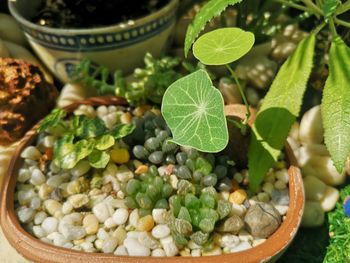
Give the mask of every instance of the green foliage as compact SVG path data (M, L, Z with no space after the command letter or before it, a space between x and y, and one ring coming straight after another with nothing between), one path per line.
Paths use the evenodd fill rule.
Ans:
M296 50L281 67L268 92L259 111L252 129L251 143L249 149L248 160L250 189L254 192L256 192L265 175L277 160L283 147L291 127L299 113L302 102L303 95L306 89L313 63L313 57L315 42L315 35L312 34L301 42L300 42Z
M350 194L350 184L341 190L340 196L340 200L338 201L334 210L328 213L329 231L334 234L330 237L330 243L327 248L327 252L323 262L325 263L344 262L348 262L350 255L350 218L346 216L344 211L343 204L345 200Z
M323 13L326 20L332 16L335 12L338 6L341 2L340 0L325 0L323 5L322 8Z
M239 28L222 28L210 32L203 35L194 43L193 48L193 52L195 57L200 60L202 64L209 65L223 65L228 64L237 60L246 54L252 47L254 43L254 34L250 32L246 32Z
M340 173L342 172L345 162L350 151L350 124L349 120L350 114L350 67L349 63L350 59L350 48L339 38L335 38L332 43L329 56L329 75L324 88L321 108L323 124L325 132L324 133L326 146L330 153L335 166Z
M53 151L53 162L59 167L63 169L72 169L80 161L87 158L91 166L97 168L104 168L108 164L110 157L107 152L115 143L115 139L120 139L130 134L134 131L135 127L133 124L120 124L109 131L100 118L89 118L84 115L75 116L67 120L64 120L64 116L66 116L66 112L61 109L54 109L43 121L38 132L42 132L55 128L59 123L62 128L61 134L55 135L59 137L55 143Z
M57 108L53 110L52 111L41 123L37 131L40 133L45 131L50 127L54 127L58 125L59 125L66 115L66 111L65 111L62 109Z
M213 18L221 14L229 5L233 5L242 1L243 0L210 0L207 4L203 6L192 22L187 29L185 42L184 47L184 52L186 57L189 50L201 31L203 30L207 22Z
M173 83L166 91L163 98L162 108L161 108L164 118L173 134L173 142L182 145L186 145L201 151L210 152L218 152L224 149L228 142L228 133L226 121L224 113L222 94L214 87L208 74L203 70L199 70Z

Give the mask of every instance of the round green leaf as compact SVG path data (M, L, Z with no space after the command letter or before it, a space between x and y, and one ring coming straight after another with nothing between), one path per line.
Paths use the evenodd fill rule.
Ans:
M199 70L174 82L166 91L163 98L162 107L162 113L164 118L172 132L173 136L172 141L180 145L189 146L204 152L218 152L224 149L228 142L228 132L226 120L224 113L224 103L221 93L213 86L210 78L207 72L203 70Z
M193 50L194 56L201 61L204 65L223 65L228 64L237 60L246 54L252 47L254 43L255 39L253 33L244 31L239 28L222 28L210 32L203 35L194 43Z

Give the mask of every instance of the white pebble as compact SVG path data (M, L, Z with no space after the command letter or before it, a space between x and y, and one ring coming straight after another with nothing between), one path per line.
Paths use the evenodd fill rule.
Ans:
M70 214L73 210L73 208L72 204L68 201L67 201L63 203L62 207L62 211L64 215Z
M240 243L236 246L232 248L231 248L230 252L233 253L233 252L237 252L249 249L252 247L248 241L244 241Z
M34 169L31 176L30 183L34 185L38 186L44 183L46 179L44 174L38 169Z
M61 247L68 243L69 242L63 235L58 233L57 236L56 234L53 240L54 245L58 246L62 246Z
M281 216L286 215L288 211L289 206L281 205L274 205L274 206Z
M170 236L165 238L164 238L160 240L160 241L167 256L174 256L178 254L179 252L177 247L172 237Z
M286 188L287 187L285 182L281 181L282 180L277 180L274 184L275 188L279 190L282 190Z
M99 203L92 208L92 211L99 221L100 223L104 223L110 216L109 210L105 202L100 202L102 203Z
M170 229L167 225L163 224L160 224L156 226L152 229L152 236L158 239L161 239L167 237L170 233Z
M68 200L74 208L79 208L85 205L89 202L89 197L85 194L76 194L69 197Z
M271 199L270 198L269 194L265 192L262 192L257 195L257 199L262 202L267 202Z
M23 158L31 160L37 160L41 157L41 153L40 152L36 147L32 146L27 146L20 155L22 159Z
M130 238L129 237L124 240L123 244L126 248L130 256L149 256L151 253L150 249L146 247L141 245L136 239Z
M76 178L83 175L89 171L91 167L90 166L89 162L86 160L80 160L75 167L71 169L71 174Z
M134 177L133 171L132 173L127 166L123 165L121 166L120 166L116 174L117 177L119 181L125 183L127 182Z
M265 242L267 240L265 239L254 239L252 245L254 247L255 247Z
M173 189L177 189L178 179L176 175L175 174L171 174L170 177L170 183Z
M121 245L119 246L118 246L114 253L114 255L125 256L129 255L128 254L126 247L122 245Z
M102 249L104 241L100 239L96 239L98 240L95 240L94 244L97 249L100 250Z
M331 211L335 206L339 197L339 193L338 189L335 188L330 186L327 186L324 197L321 201L321 204L320 202L322 209L326 212Z
M39 225L47 218L47 214L45 212L41 211L37 213L34 218L34 224Z
M62 247L65 248L71 249L73 246L74 245L70 242L65 243Z
M23 223L27 223L31 221L33 219L34 215L34 209L25 207L22 207L17 210L17 214L19 221Z
M125 224L127 222L129 215L129 213L127 209L125 208L118 208L114 213L112 217L115 224L120 225Z
M20 205L25 205L29 203L36 194L33 188L29 190L20 190L17 194L18 201Z
M274 190L274 187L272 183L270 182L265 182L263 185L262 190L270 195L271 195L273 190Z
M57 219L53 217L48 217L43 221L41 225L44 230L45 230L47 234L50 234L57 231L58 225L59 223Z
M45 136L43 140L43 145L47 148L51 148L53 147L56 140L54 136Z
M84 243L80 244L80 247L86 252L95 252L96 250L91 242L82 242Z
M34 196L30 202L30 207L34 209L34 210L38 210L41 206L41 199L37 196L35 196L35 198Z
M129 222L132 226L136 228L138 225L139 218L138 209L135 209L130 213L129 218Z
M105 240L104 241L102 248L102 252L105 253L113 253L116 248L118 244L117 239L113 238L109 238Z
M154 239L150 233L146 232L141 232L138 237L138 242L143 246L147 247L151 249L155 249L159 247L160 247L159 242L155 239Z
M54 188L56 188L60 186L63 182L65 178L61 175L57 175L49 177L46 183L48 185Z
M101 240L105 240L109 238L109 233L108 235L107 231L102 228L100 228L97 233L97 238Z
M156 248L158 249L154 249L151 254L151 256L156 257L166 257L166 254L164 250L160 248Z
M76 226L67 224L63 224L62 227L60 223L61 234L62 233L66 239L71 240L75 240L82 239L86 234L86 233L85 229L81 226Z
M31 175L29 170L24 168L21 168L19 171L17 179L17 181L21 183L25 183L26 181L30 179Z
M46 232L44 231L42 227L38 226L34 226L33 228L33 232L36 237L39 238L44 238L42 237L46 236Z
M50 199L44 202L44 206L49 214L52 215L53 215L58 211L62 211L62 203L61 205L58 201Z
M240 242L239 236L238 238L237 236L230 234L224 234L221 239L222 245L224 247L229 247L229 248L237 246Z
M231 215L236 215L240 216L240 217L244 215L247 209L246 208L244 205L232 204Z
M241 241L246 241L246 242L254 240L253 239L253 237L245 230L243 229L239 231L238 236Z
M111 218L109 218L104 222L104 226L108 229L116 227L117 225L113 219L114 218L109 217Z
M194 257L200 257L201 255L201 250L199 249L195 249L191 251L191 256Z
M289 179L288 171L285 169L277 171L275 173L276 178L281 181L285 183L286 184L288 183Z
M157 224L162 224L166 223L166 219L167 211L166 209L153 209L152 212L152 216L154 220Z
M86 242L90 242L91 243L95 241L97 237L96 235L89 235L91 236L87 236L85 239Z

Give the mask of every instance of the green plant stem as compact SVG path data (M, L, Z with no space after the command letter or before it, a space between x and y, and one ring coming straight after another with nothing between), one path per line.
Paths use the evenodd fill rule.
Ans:
M322 23L312 30L313 35L314 34L318 34L323 28L327 23L324 21Z
M246 117L246 118L243 123L246 124L249 119L251 115L251 114L248 102L239 81L237 76L233 69L229 66L231 65L226 64L226 66L234 80L237 85L238 88L241 96L246 107L247 112Z
M305 6L297 4L288 0L275 0L275 2L277 2L286 6L294 8L302 11L308 12L311 10Z
M337 15L339 15L348 11L349 9L350 11L350 0L349 0L343 4L340 5L337 9L335 13Z
M334 18L334 22L339 25L341 25L345 27L350 28L350 22L347 22L343 20L336 18Z
M332 18L330 19L329 20L329 26L333 36L334 38L335 36L336 38L337 34L336 28L334 24L334 20Z
M310 11L311 11L318 17L322 15L323 15L323 11L314 3L313 2L312 0L302 0L302 1Z

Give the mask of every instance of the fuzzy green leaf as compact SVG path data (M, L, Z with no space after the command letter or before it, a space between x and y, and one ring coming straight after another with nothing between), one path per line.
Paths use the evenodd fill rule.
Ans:
M114 138L115 139L120 139L125 137L133 132L135 128L135 125L133 124L120 124L116 126L110 133Z
M326 146L330 153L335 166L339 172L342 172L345 162L350 151L350 123L349 119L350 113L350 66L348 62L350 61L350 49L339 37L332 42L329 59L329 67L330 71L324 88L321 109L323 124L325 132L324 134Z
M53 110L52 111L41 123L37 131L39 133L43 132L50 127L54 127L58 125L63 119L66 115L67 113L66 111L62 109L57 108Z
M224 113L224 104L222 96L219 90L213 87L211 80L207 72L203 70L199 70L191 74L178 80L167 89L164 95L161 110L165 120L173 133L173 137L172 141L180 145L184 145L189 146L203 152L218 152L224 149L228 142L228 132L227 125Z
M239 28L222 28L210 32L203 35L194 43L193 48L193 52L195 57L200 60L200 62L206 65L223 65L228 64L237 60L246 54L252 47L254 43L254 34L250 32L247 32Z
M94 149L90 155L89 155L88 159L91 166L95 168L105 168L107 165L110 159L110 155L107 153L103 151L95 150Z
M259 111L252 129L251 140L248 157L249 176L250 188L253 192L257 191L259 186L267 172L275 163L283 147L291 127L299 113L301 106L303 97L312 68L315 42L315 34L308 37L299 43L298 47L282 66L271 86L267 94Z
M235 5L243 0L212 0L202 7L200 11L195 17L190 25L188 26L186 34L184 49L185 56L187 57L188 52L201 31L203 30L207 22L213 18L219 15L230 5Z
M95 148L99 150L105 150L114 145L115 141L114 137L112 135L106 134L97 139L96 142Z

